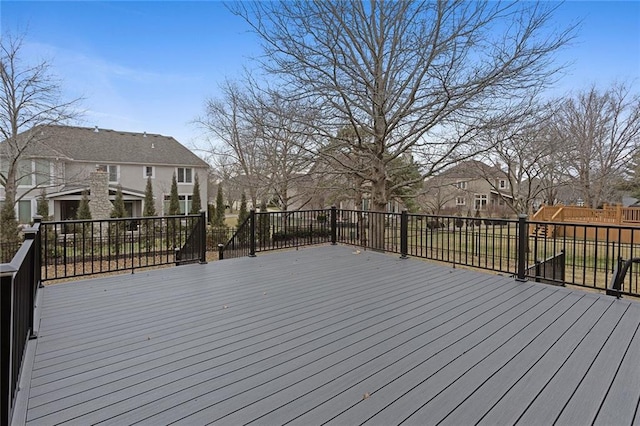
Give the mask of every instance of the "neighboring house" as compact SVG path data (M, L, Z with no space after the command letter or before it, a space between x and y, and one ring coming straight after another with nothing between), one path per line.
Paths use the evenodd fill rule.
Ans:
M122 188L126 210L130 216L142 216L145 189L147 178L151 178L157 215L167 214L172 177L176 175L180 200L181 213L189 213L195 176L198 175L202 205L206 209L209 165L173 138L154 134L124 132L104 129L63 126L40 126L28 131L37 136L22 157L19 168L22 172L18 187L16 212L20 223L28 223L36 213L37 200L44 188L49 206L49 212L54 220L74 219L83 191L102 186L98 193L108 194L109 200L113 202L118 185ZM0 170L6 173L7 165L5 141L0 146ZM4 188L0 188L0 202L5 199ZM90 193L90 205L95 201Z
M513 198L509 180L505 172L497 168L475 160L468 160L460 163L427 180L425 184L425 190L420 203L424 209L436 214L446 214L459 213L463 215L474 214L479 210L483 216L510 214L507 203Z

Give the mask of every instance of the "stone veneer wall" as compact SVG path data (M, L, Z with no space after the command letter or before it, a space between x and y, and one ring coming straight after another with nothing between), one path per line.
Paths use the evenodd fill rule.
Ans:
M92 219L101 220L110 218L111 213L114 205L109 200L109 176L108 172L96 171L91 173L90 178L90 196L89 207L92 215Z

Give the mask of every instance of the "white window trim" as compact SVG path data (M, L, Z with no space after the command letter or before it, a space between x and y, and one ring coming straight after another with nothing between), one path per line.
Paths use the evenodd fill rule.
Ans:
M456 181L455 187L458 189L462 190L466 190L467 188L467 181Z
M32 199L21 199L23 200L18 200L15 205L14 210L19 225L25 225L30 223L34 216L36 211L36 200ZM25 203L28 202L30 206L30 214L31 216L27 222L23 223L20 220L20 210L19 212L20 203Z
M456 205L458 206L462 205L466 205L466 199L463 197L456 197Z
M46 161L48 166L47 178L45 179L45 183L40 185L51 185L55 180L54 172L55 173L53 160L45 159L39 159L42 161ZM39 185L37 182L37 161L39 160L34 160L33 168L34 172L33 178L34 186Z
M474 210L479 211L477 210L482 211L486 210L486 206L487 208L489 203L489 198L487 194L480 194L476 193L475 195L474 193ZM483 205L482 201L486 201ZM480 201L479 203L477 202Z
M180 193L179 192L178 197L184 197L184 201L179 199L179 203L186 203L184 204L185 210L184 215L188 215L189 213L189 209L185 208L187 207L186 201L192 201L192 195L194 194L188 193L190 194L184 193ZM165 204L170 198L170 193L164 193L162 198L163 202L162 206L163 210L163 215L168 215L168 211L165 211Z
M20 160L23 161L29 161L30 163L30 170L31 168L29 175L24 177L26 179L27 177L30 178L30 183L24 184L18 183L17 188L33 188L35 185L34 180L35 182L35 160ZM22 180L20 174L21 174L20 165L19 163L16 172L18 176L17 183L18 181Z
M499 179L498 184L498 188L501 189L508 189L509 187L508 181L505 179Z
M107 172L109 180L107 181L110 183L119 183L120 181L120 166L115 164L97 164L98 168L103 166L107 168L106 172ZM111 167L115 167L116 169L116 180L114 181L110 180L111 174L109 168Z
M52 162L47 159L32 159L28 160L20 160L23 161L30 161L30 171L28 177L30 180L30 182L26 184L18 184L17 187L20 188L33 188L39 185L46 185L51 182L52 176ZM38 174L37 165L37 161L46 161L48 164L48 169L47 178L45 179L45 183L38 184L37 172ZM21 171L18 166L17 172L19 176ZM23 177L27 179L27 176Z
M146 179L149 177L151 177L151 179L155 179L155 173L156 169L155 166L146 166L146 165L142 167L142 170L143 178ZM152 171L151 176L147 176L146 171L147 167L151 167Z
M193 167L177 167L175 171L176 175L176 181L178 185L193 185L194 181L194 177L195 171ZM184 174L186 178L186 170L189 169L191 170L191 181L189 182L180 182L179 179L179 175L178 171L179 169L183 169L185 170Z
M109 183L119 183L120 181L120 166L118 165L111 165L111 167L116 167L116 180L114 181L109 180ZM111 174L108 169L109 175L110 176Z

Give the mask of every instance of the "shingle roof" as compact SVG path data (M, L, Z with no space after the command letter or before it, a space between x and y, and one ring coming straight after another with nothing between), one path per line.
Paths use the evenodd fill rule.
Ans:
M185 166L207 167L209 165L172 137L155 134L127 132L105 129L64 126L42 126L36 129L41 132L38 150L42 156L49 156L53 154L63 157L67 157L71 160L110 163L120 163L151 164Z
M440 177L455 178L470 178L499 177L506 176L505 172L494 166L487 165L487 164L477 160L468 160L459 163L452 167L444 171L439 175Z

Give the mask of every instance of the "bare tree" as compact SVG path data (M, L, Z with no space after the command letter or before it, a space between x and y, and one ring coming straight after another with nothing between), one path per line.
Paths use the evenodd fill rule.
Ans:
M223 95L219 98L213 98L206 101L206 111L204 116L196 119L196 123L202 126L209 135L210 146L209 151L213 161L226 179L236 176L242 176L242 180L248 185L247 189L254 208L258 205L258 200L264 190L264 184L261 180L264 173L264 165L260 163L259 146L259 135L256 129L252 126L248 111L251 107L247 92L237 83L230 81L225 81L220 87Z
M2 85L0 95L0 134L4 140L0 143L0 160L2 164L0 171L0 183L4 188L3 217L11 221L11 214L17 201L17 187L20 180L33 173L30 167L25 169L21 164L25 159L35 155L42 138L41 126L60 124L78 116L79 112L76 108L80 99L65 100L61 96L61 83L52 73L50 62L43 60L32 65L23 63L23 50L24 36L15 36L3 33L0 37L0 77ZM11 230L7 233L3 232L3 237L14 240L17 236L17 228L10 224ZM2 228L8 228L7 223ZM42 186L36 185L34 189Z
M550 118L553 113L553 104L547 104L531 109L531 115L485 135L486 142L488 149L481 157L483 162L491 165L504 173L503 179L496 180L495 174L486 175L486 170L478 170L492 189L503 200L505 205L514 213L531 213L548 193L552 193L563 183L558 172L558 166L563 155L549 129Z
M640 145L640 95L632 93L626 84L616 84L603 91L594 86L560 103L560 107L553 120L556 143L564 148L564 163L566 173L572 177L573 185L581 194L585 205L595 208L604 202L611 201L620 181L624 174L626 165Z
M407 181L388 185L389 171L395 159L409 153L416 159L424 178L453 163L477 154L478 150L473 141L480 130L516 120L523 94L541 89L552 80L558 68L551 66L552 55L571 38L572 28L552 34L545 34L554 9L535 3L511 3L451 1L421 2L373 0L369 2L345 1L298 1L235 3L232 10L244 18L262 38L266 53L264 63L266 70L275 73L292 96L309 100L322 110L323 121L315 130L327 140L347 125L364 131L355 142L344 139L367 160L367 180L371 183L372 209L384 212L393 186L411 184ZM383 248L384 225L381 221L372 236L372 246Z
M222 87L223 95L222 99L212 99L208 101L205 116L197 120L212 137L210 152L214 161L226 180L241 182L244 186L240 190L247 190L254 206L261 200L275 200L285 211L292 202L304 206L306 193L301 188L313 159L312 148L315 144L312 129L314 118L313 109L302 100L283 97L280 92L267 86L259 87L255 81L247 77L243 83L226 81Z
M311 148L316 145L311 128L315 119L313 109L300 100L290 99L283 97L280 92L267 87L261 90L253 86L251 93L250 104L246 110L251 126L258 136L258 147L257 151L264 169L263 180L268 186L271 195L283 210L287 210L291 204L295 203L298 207L306 205L311 200L304 188L308 179L307 173L310 168L314 158L311 154Z

